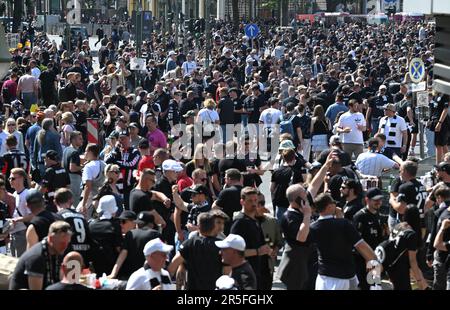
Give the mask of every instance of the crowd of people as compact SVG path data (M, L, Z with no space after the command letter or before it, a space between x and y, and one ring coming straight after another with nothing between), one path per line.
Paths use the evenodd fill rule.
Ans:
M429 117L419 116L409 88L408 63L415 56L425 62L427 86L432 84L435 25L422 22L383 25L345 23L324 27L318 24L295 24L293 30L267 26L258 38L251 40L225 22L215 21L211 32L176 49L173 35L155 33L143 43L141 55L146 59L146 69L137 71L131 65L137 48L129 38L99 36L98 56L93 57L89 40L80 40L72 52L48 40L45 34L37 34L30 45L12 50L11 68L1 87L0 166L1 252L19 258L10 283L10 289L86 289L69 278L74 260L98 276L126 281L125 289L206 289L272 289L274 275L289 289L380 289L381 279L389 279L395 289L450 289L448 255L449 246L450 156L447 152L449 121L448 112L449 96L429 89ZM436 156L435 181L424 185L417 174L419 164L415 152L419 121L426 123L427 154ZM383 192L382 173L397 168L400 176L391 181L389 193ZM265 173L270 173L270 198L260 190ZM209 67L205 67L205 39L212 39ZM88 120L97 122L95 138L88 129ZM239 124L239 131L227 130ZM383 206L389 210L384 218Z

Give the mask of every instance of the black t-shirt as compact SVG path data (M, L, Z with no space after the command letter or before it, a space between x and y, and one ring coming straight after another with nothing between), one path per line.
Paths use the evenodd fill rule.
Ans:
M45 89L46 91L47 92L43 92L44 97L47 93L49 95L53 94L49 91L52 89L55 89L55 85L54 83L56 80L56 76L53 71L47 70L45 70L40 74L39 79L41 83L41 89Z
M355 214L359 211L364 207L360 198L357 198L353 200L345 203L343 210L344 214L344 218L345 218L352 221Z
M226 222L224 232L226 234L228 234L231 228L231 220L233 217L233 213L241 210L242 208L240 201L240 194L243 186L238 185L234 185L224 189L220 192L216 201L216 205L220 207L226 213L230 219L230 221Z
M20 257L10 280L9 289L12 290L29 289L28 282L28 275L39 276L43 277L43 289L51 284L51 282L48 278L47 266L47 261L44 252L42 242L38 242L25 252ZM60 266L56 263L62 261L62 257L57 258L57 256L50 256L49 261L54 271L52 275L53 282L59 281L59 270Z
M75 148L71 146L69 146L64 150L63 155L63 161L62 159L63 166L66 170L67 173L77 174L81 176L82 172L81 170L77 172L72 172L69 170L70 166L71 163L75 164L79 166L80 164L80 150Z
M435 99L431 107L431 111L430 113L431 119L439 119L443 110L449 106L449 96L447 95L441 95Z
M150 211L154 210L153 203L151 200L152 196L152 192L145 192L140 189L134 188L130 193L130 199L129 204L130 210L131 210L137 214L138 214L143 211Z
M197 109L197 105L196 104L193 100L188 100L186 99L181 102L181 103L179 111L182 123L185 123L185 118L182 116L185 115L188 111L192 110L196 110Z
M33 225L39 240L40 241L48 235L49 226L55 221L57 220L61 220L60 216L54 213L47 210L45 210L34 216L30 222L30 225Z
M425 201L428 195L425 187L417 179L413 179L413 180L403 183L399 186L398 191L399 194L405 194L405 199L407 204L413 204L417 206L420 212L421 222L424 228L424 211Z
M128 279L132 273L141 268L145 261L145 257L143 253L143 249L148 241L161 237L157 230L151 229L145 229L134 229L126 233L123 243L123 249L128 250L127 256L119 272L118 277L122 279Z
M115 263L119 252L115 249L122 246L122 241L123 241L120 224L116 219L102 219L90 223L89 228L93 241L92 248L92 255L93 263L96 273L100 275L104 273L110 274Z
M240 124L241 122L241 117L242 115L243 114L235 112L240 110L243 108L243 104L241 100L238 98L233 100L234 110L234 124Z
M393 181L391 187L391 193L397 193L399 192L399 188L404 182L399 178L401 177L396 177ZM389 217L390 216L394 218L397 218L398 213L397 212L394 208L390 207Z
M176 185L174 183L170 183L168 179L164 176L157 182L158 183L154 186L153 190L158 191L164 194L172 201L173 201L172 187L172 185ZM155 201L154 206L155 209L167 223L174 209L174 204L172 203L171 209L166 207L160 202Z
M249 114L248 121L248 123L257 124L259 123L260 112L260 108L265 105L264 98L263 100L263 95L262 95L258 97L251 96L247 97L244 101L244 106L246 110Z
M281 166L275 170L272 174L271 181L276 184L274 195L274 198L272 202L274 206L287 208L289 205L286 195L286 191L289 186L293 184L297 184L303 180L300 169L294 169L290 166Z
M57 165L47 168L43 177L42 184L47 190L44 196L48 204L47 207L50 211L57 212L57 210L53 203L53 199L56 190L60 188L66 187L71 184L70 178L65 168L62 168L58 163Z
M5 180L9 180L10 173L13 168L22 168L26 171L29 171L30 162L28 157L25 153L20 151L17 149L12 149L7 152L0 157L0 161L1 173L5 176ZM6 187L9 191L12 189L10 185L9 181L6 183Z
M183 243L180 247L180 253L184 260L187 271L189 275L187 282L187 290L213 290L216 288L215 283L218 278L222 275L222 261L219 248L214 243L220 239L213 237L207 237L199 235L196 235L183 242Z
M223 125L230 124L234 124L234 105L232 101L231 101L229 97L227 97L220 99L220 100L217 108L220 109L219 117L220 119L220 124Z
M89 226L83 215L71 209L64 209L58 212L58 214L65 222L69 223L72 229L72 234L71 241L65 253L72 251L76 251L80 253L83 257L86 266L90 260L89 252L91 247L91 242L92 242L89 229Z
M49 286L44 290L66 290L70 291L79 290L94 290L86 286L79 284L72 284L59 282Z
M337 152L337 154L342 165L343 166L347 166L352 164L351 156L347 153L342 150L333 148L333 151ZM323 150L319 155L317 159L317 161L323 165L325 163L328 156L331 151L331 149L325 149L327 150Z
M311 239L317 246L319 258L318 263L319 267L318 274L343 279L349 279L355 276L355 264L352 256L354 246L361 240L361 236L352 224L348 220L344 219L330 218L324 219L320 219L313 223L310 228L310 233Z
M246 261L246 262L239 266L232 269L232 273L231 276L235 281L235 287L239 290L256 290L257 288L257 282L255 273L250 264Z
M246 170L246 165L245 160L236 158L232 159L226 158L222 158L224 159L220 159L218 166L220 174L221 182L223 185L224 183L225 173L228 169L232 168L236 168L237 169L241 172L245 172Z
M211 206L208 201L206 201L200 205L190 204L186 207L189 211L188 218L187 216L188 223L192 224L193 225L198 226L197 219L198 215L205 212L209 212L211 210Z
M353 222L356 228L361 235L361 236L369 245L374 250L383 240L382 232L382 228L379 214L374 214L365 208L356 213L353 217Z
M255 219L253 219L243 213L240 213L233 222L231 228L230 233L240 235L245 241L246 245L246 249L257 249L265 244L264 235L259 222ZM261 276L261 256L252 256L247 258L248 261L254 270L258 281Z
M382 96L378 96L373 98L374 99L369 100L369 107L372 108L371 117L372 118L376 118L384 116L384 111L383 106L389 103L389 97L386 95Z
M280 221L280 227L286 241L291 247L306 246L310 244L310 236L308 235L306 242L301 242L297 240L297 235L304 218L302 213L294 208L289 208L283 215Z
M411 229L407 229L400 234L402 235L398 239L397 245L395 248L396 252L394 257L398 257L402 252L404 252L401 256L393 266L387 270L389 273L389 269L395 269L398 271L399 269L410 270L409 257L408 251L416 251L418 248L418 242L417 237L418 239L417 233Z

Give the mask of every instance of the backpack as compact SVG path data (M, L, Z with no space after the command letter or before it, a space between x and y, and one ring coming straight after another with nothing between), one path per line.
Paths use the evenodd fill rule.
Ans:
M289 119L285 119L283 116L279 119L281 120L280 125L280 132L281 134L285 133L289 133L293 138L294 136L294 130L292 122L295 116L296 115L291 115Z
M410 228L406 229L397 228L396 226L393 230L388 240L382 242L375 248L375 253L379 261L383 265L383 269L389 268L395 265L397 262L408 249L400 244L401 238L408 232L414 231Z

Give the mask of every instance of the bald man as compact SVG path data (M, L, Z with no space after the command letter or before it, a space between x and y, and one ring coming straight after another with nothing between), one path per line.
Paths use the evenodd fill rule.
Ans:
M61 273L63 277L61 281L47 287L46 290L92 290L84 285L79 284L79 280L83 266L83 259L80 253L73 251L67 254L64 258L61 267Z

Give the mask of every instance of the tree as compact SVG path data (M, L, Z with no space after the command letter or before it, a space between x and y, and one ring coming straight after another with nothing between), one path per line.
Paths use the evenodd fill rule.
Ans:
M18 32L19 27L21 23L23 12L23 0L14 0L13 17L13 25L12 32L14 33Z

